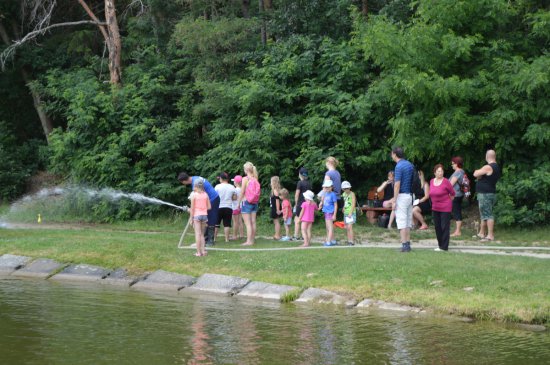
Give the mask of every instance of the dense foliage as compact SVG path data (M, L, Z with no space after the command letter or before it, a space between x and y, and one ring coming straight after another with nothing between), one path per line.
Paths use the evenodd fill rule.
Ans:
M494 148L505 172L499 187L498 219L501 223L525 225L547 223L550 210L550 162L546 148L550 140L550 7L542 0L464 0L313 1L309 0L271 2L261 11L251 2L205 0L189 2L148 0L141 12L130 2L118 2L123 43L123 83L118 87L109 84L99 32L91 27L51 32L41 43L24 45L0 78L2 85L22 67L31 71L34 81L28 85L40 94L55 127L46 150L50 170L68 177L75 183L134 191L182 203L182 188L175 180L176 173L185 170L213 179L222 169L232 174L241 172L243 162L250 160L258 166L265 187L271 175L280 175L285 186L294 187L298 167L308 166L317 185L324 171L323 159L330 154L341 160L340 170L362 197L370 186L378 184L393 165L388 155L391 145L404 145L408 156L427 171L438 161L447 165L453 155L463 155L467 172L483 166L485 149ZM20 115L21 124L4 118L3 133L14 136L1 139L0 153L9 155L0 174L2 181L24 181L36 166L17 156L28 152L11 150L10 145L24 145L40 132L25 85L19 79L10 91L0 90L3 95L22 95L18 104L0 103L1 114ZM120 217L154 213L154 208L125 207ZM8 184L1 197L14 198L23 191ZM80 14L68 2L58 1L73 16ZM0 10L14 13L19 8L7 7ZM261 32L267 35L267 42L262 44Z

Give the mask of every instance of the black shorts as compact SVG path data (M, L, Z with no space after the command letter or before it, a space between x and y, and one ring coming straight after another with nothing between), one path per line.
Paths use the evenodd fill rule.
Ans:
M459 197L455 196L452 202L452 215L456 222L457 221L462 221L462 208L463 196Z
M302 209L301 205L303 202L304 201L300 202L296 205L295 213L294 211L294 213L295 217L299 217L300 214Z
M223 221L223 226L226 227L231 227L232 225L232 215L233 211L232 208L219 208L218 217L217 227L220 227L221 222Z

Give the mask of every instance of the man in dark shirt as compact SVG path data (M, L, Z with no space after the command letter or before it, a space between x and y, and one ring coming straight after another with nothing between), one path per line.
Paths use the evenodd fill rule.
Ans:
M494 221L493 208L496 202L496 185L501 175L501 170L496 161L496 153L493 149L486 152L486 165L479 169L474 171L473 176L477 179L476 184L476 191L479 204L480 216L481 222L479 231L477 235L483 242L494 241ZM487 228L487 235L484 234Z
M403 149L399 147L392 148L391 157L396 163L394 179L394 196L392 199L392 208L395 212L396 221L397 227L400 231L401 242L402 244L401 252L411 252L410 241L410 231L412 227L412 210L413 206L412 191L412 187L414 171L414 166L408 161L404 157Z

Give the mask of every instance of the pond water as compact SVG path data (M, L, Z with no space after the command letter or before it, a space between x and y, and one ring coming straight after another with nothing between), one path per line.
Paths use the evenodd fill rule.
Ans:
M97 284L90 285L59 283L46 281L0 278L0 363L5 364L550 364L550 333L546 332L532 332L510 328L494 323L469 323L426 316L403 315L319 306L273 303L218 296L178 293L152 293Z

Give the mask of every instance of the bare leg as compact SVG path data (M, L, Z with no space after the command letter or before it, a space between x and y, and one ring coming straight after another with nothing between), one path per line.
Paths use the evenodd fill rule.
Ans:
M403 228L405 229L401 229L400 231L401 243L410 242L410 228Z
M493 240L494 238L494 220L490 219L488 220L487 221L487 226L488 232L486 237L489 239Z
M246 229L246 242L242 244L245 245L250 245L252 244L253 236L251 218L251 213L243 213L242 215Z
M275 234L273 238L277 240L281 238L280 233L280 222L279 218L275 218L277 219L273 219L275 231Z
M308 234L308 222L302 222L301 225L301 231L304 242L301 246L302 247L306 247L310 245L310 238Z
M485 233L487 224L487 222L486 220L482 220L480 225L480 229L478 235L480 237L485 237Z
M455 231L451 234L451 237L461 236L461 231L462 221L456 221L456 227Z
M427 225L419 207L415 206L413 209L413 216L421 225L420 229L421 228L427 228Z
M353 225L352 224L348 224L347 226L346 224L347 236L348 242L354 243Z
M225 227L224 225L224 230L225 242L229 242L230 231L230 227Z
M388 228L391 228L395 219L395 210L392 210L390 214L389 222L388 224Z
M201 251L200 251L202 256L206 255L205 240L204 234L207 228L207 223L205 222L201 222L202 226L201 228L202 232L201 237L202 242L201 243Z
M250 214L251 226L252 230L251 243L252 245L255 244L256 230L257 227L256 222L257 214L258 213L254 212Z
M290 237L290 225L285 224L285 235L286 237Z
M201 249L202 240L204 240L203 230L202 227L202 223L199 221L193 221L193 226L195 233L196 250L198 255L202 254L201 253L202 247Z
M294 237L297 238L299 237L300 223L300 222L297 216L296 216L294 220L295 224L294 231Z

